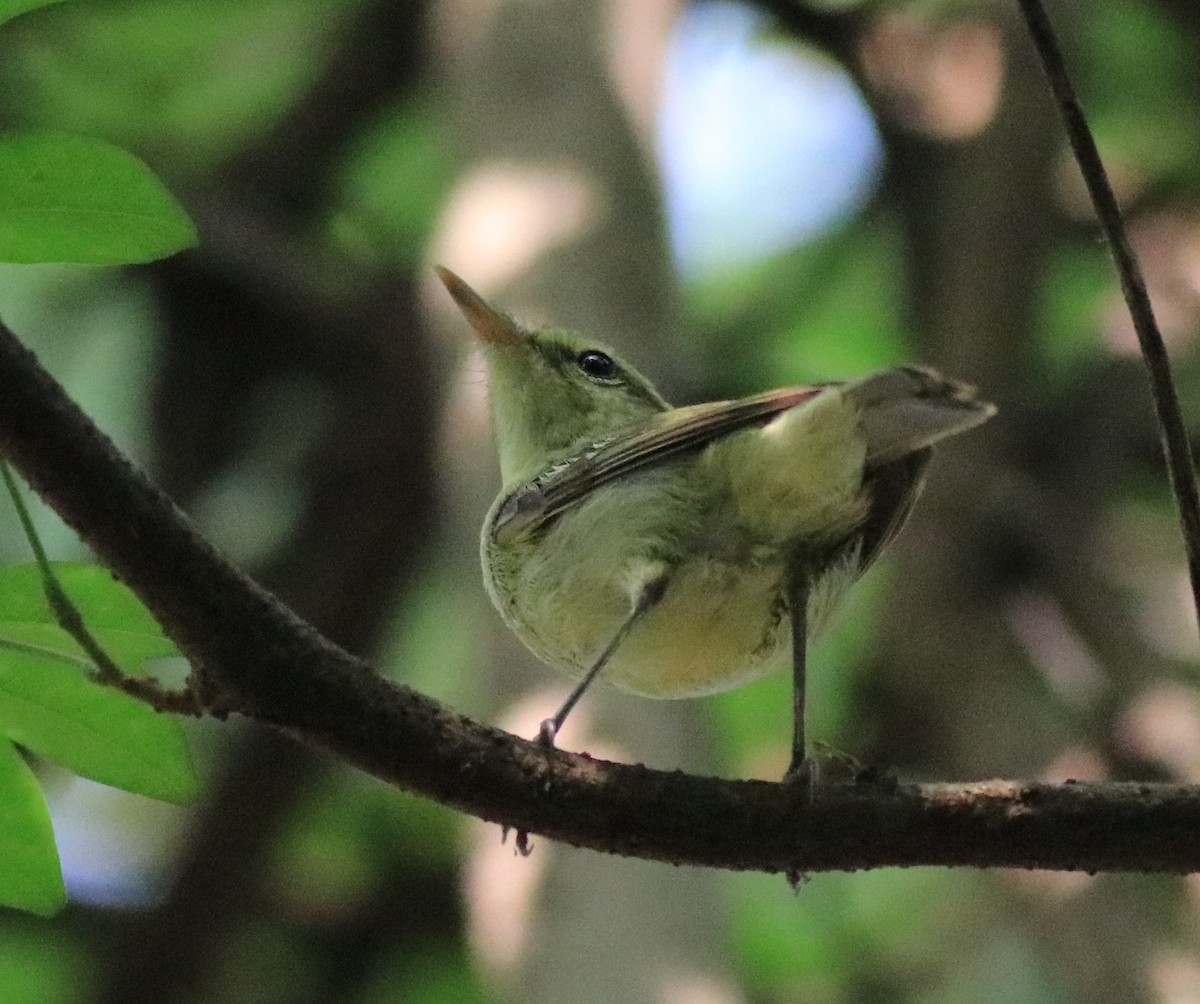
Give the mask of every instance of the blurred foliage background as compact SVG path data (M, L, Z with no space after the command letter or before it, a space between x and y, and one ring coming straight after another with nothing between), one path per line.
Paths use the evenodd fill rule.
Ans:
M637 0L88 0L33 11L0 31L0 120L97 134L137 152L167 181L199 223L200 250L126 271L15 265L0 269L0 311L104 428L149 470L223 548L335 640L461 711L531 734L565 689L507 636L483 598L476 558L477 529L497 484L480 369L429 264L439 260L517 316L588 330L619 346L679 404L918 358L978 384L1002 409L996 422L942 450L915 519L812 657L814 736L914 780L999 777L1200 779L1200 702L1185 568L1131 327L1015 5L999 0L766 0L743 4ZM277 735L238 722L189 724L207 793L184 811L44 769L72 905L54 921L0 914L0 1000L16 1004L391 1001L958 1002L1200 1002L1200 885L1194 879L922 870L815 876L793 894L781 878L718 874L606 858L538 842L532 858L517 859L496 832L317 757ZM1064 0L1049 4L1128 219L1191 414L1200 414L1200 9L1193 0ZM788 682L784 675L718 698L680 704L591 695L562 741L593 753L730 776L779 776L787 760ZM71 535L43 512L40 525L56 558L85 557ZM14 520L2 516L0 558L27 560Z

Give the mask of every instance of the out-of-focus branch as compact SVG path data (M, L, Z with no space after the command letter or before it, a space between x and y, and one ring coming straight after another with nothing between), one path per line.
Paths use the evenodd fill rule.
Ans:
M823 49L850 68L855 61L855 46L872 13L870 4L841 11L826 11L803 5L791 0L751 0L751 5L771 15L784 30Z
M610 763L537 746L472 721L407 688L392 685L316 632L220 557L170 502L133 467L71 401L10 331L0 326L0 451L148 605L200 672L222 710L256 717L385 780L484 818L592 849L652 859L735 869L798 872L922 864L1183 872L1200 869L1200 788L1177 785L985 783L957 785L825 785L813 791L765 782L731 782Z

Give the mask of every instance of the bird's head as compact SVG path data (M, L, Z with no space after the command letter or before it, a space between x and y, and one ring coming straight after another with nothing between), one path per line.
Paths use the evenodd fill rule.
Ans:
M438 266L436 272L481 342L488 371L490 402L504 488L525 484L550 466L624 429L631 428L669 407L650 382L606 346L574 333L554 329L530 330L490 306L455 273Z

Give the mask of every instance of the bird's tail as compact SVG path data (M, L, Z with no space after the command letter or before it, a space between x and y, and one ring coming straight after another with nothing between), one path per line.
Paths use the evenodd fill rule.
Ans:
M875 468L932 445L942 439L967 430L984 422L996 412L995 406L978 398L972 386L946 378L930 368L905 366L882 371L842 386L842 393L857 404L861 411L861 424L867 439L866 467Z

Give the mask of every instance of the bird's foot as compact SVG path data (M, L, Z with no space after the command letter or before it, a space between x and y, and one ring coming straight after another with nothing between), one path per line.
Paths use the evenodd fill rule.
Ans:
M528 857L532 852L533 846L529 839L529 831L520 828L516 828L514 850L515 854L521 857ZM511 828L506 825L502 825L501 830L501 845L507 844L507 839Z
M865 765L855 761L855 771L853 777L853 783L859 786L876 788L884 792L893 792L898 788L900 781L892 768L875 765Z
M808 792L810 799L813 788L821 781L821 760L805 755L793 756L789 766L782 779L782 783Z
M851 785L894 790L899 782L891 769L866 764L851 755L824 744L818 744L821 753L794 757L784 777L782 783L806 786L810 789L824 785Z
M541 722L535 741L538 745L546 749L552 749L556 748L556 738L561 724L553 718L547 718Z
M820 761L820 773L822 781L828 783L842 783L867 787L874 787L886 790L894 790L899 782L894 772L891 768L865 763L854 756L825 743L818 743L821 752Z

